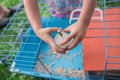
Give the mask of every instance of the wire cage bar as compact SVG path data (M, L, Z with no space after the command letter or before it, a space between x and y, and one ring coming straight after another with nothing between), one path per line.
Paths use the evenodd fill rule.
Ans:
M72 50L68 51L69 55L63 55L54 53L49 45L44 42L36 36L29 22L28 22L24 8L19 8L13 16L10 21L4 29L0 30L0 63L3 63L9 66L11 72L15 72L33 76L42 77L50 79L71 80L119 80L120 78L120 33L119 35L120 27L120 12L117 10L120 10L120 0L98 0L97 4L97 8L99 8L102 12L102 21L99 19L92 19L89 27L87 31L88 32L85 37L85 41L84 39L83 42L79 43L77 47L76 47ZM99 57L105 61L103 63L102 60L97 61L101 62L104 64L102 69L100 68L95 69L89 68L88 69L89 65L88 63L86 65L86 60L90 60L86 58L87 50L89 51L88 47L85 46L87 40L88 41L92 39L95 40L103 40L103 43L99 44L98 44L101 49L102 47L101 52L103 50L102 54L104 54L104 58L102 57L103 58ZM39 6L41 18L42 23L43 27L62 27L63 29L70 25L69 22L70 18L59 18L55 17L50 14L48 5L47 4L46 0L39 0ZM93 15L93 17L100 16L96 11ZM56 33L56 32L52 34L52 37L55 37ZM75 20L71 21L71 23L73 23L78 19L76 18ZM93 50L91 47L91 50L96 51L93 47ZM93 62L89 62L91 64L95 63ZM105 46L101 47L101 45L102 44ZM93 43L90 44L93 45Z
M119 58L120 54L119 55L120 51L120 47L119 47L120 45L119 40L120 42L119 37L120 39L119 35L120 36L118 32L116 31L119 31L120 27L120 25L119 24L115 25L115 24L120 22L120 17L119 19L120 13L118 10L117 12L117 8L119 11L120 6L118 5L120 2L119 0L102 0L100 3L99 1L97 5L100 5L101 7L102 10L103 8L103 24L101 23L103 25L100 25L101 26L105 26L103 27L97 28L89 28L91 31L92 29L98 31L96 30L100 31L98 30L103 30L103 34L102 37L99 33L97 36L92 35L94 36L88 36L85 38L103 38L104 40L105 58L104 62L105 60L104 67L104 71L99 70L96 72L89 72L91 79L96 80L96 79L99 80L118 80L120 79L119 75L120 77L120 56ZM114 5L109 5L112 3ZM98 24L98 27L100 26Z

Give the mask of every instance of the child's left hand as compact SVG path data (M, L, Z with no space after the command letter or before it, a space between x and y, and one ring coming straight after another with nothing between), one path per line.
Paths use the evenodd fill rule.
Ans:
M81 22L77 22L73 24L68 27L64 30L66 32L70 32L69 36L62 42L61 41L61 45L63 45L70 41L72 39L74 39L72 43L72 44L67 47L67 50L69 50L73 48L78 45L80 41L82 41L86 33L87 27L87 25L85 24L79 23Z

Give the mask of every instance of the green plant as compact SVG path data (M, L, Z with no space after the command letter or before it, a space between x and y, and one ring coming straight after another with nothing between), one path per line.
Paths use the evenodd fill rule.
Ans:
M21 74L15 73L9 71L9 65L5 66L7 65L1 64L0 65L0 80L43 80L45 79L38 78L31 76ZM4 44L0 43L0 50L4 50L2 51L4 52L0 51L0 55L3 54L3 55L7 55L8 53L12 55L15 55L16 53L5 52L5 50L10 50L13 46L15 50L18 50L19 49L19 45L21 44L17 44L16 46L12 44L8 43ZM19 3L20 3L21 0L0 0L0 3L7 8L14 6ZM10 26L9 29L20 28L24 25L23 23L27 20L25 19L20 20L22 19L15 19L11 22L14 23L18 23L20 24L12 25ZM10 37L1 36L3 37L1 39L0 37L0 42L12 42L16 40L16 38L12 36ZM20 32L16 30L17 31L13 30L8 31L10 30L7 31L3 34L6 35L16 35ZM24 10L21 10L20 13L24 13L24 14L19 14L14 17L18 18L22 18L20 17L26 18L26 14L25 16ZM28 24L27 23L26 28L29 27L30 24ZM4 29L0 30L0 34L4 31L2 30ZM11 60L7 61L10 63L13 61ZM15 57L9 57L12 59ZM4 58L2 57L0 56L0 58Z
M0 80L42 80L44 79L37 78L30 76L22 75L17 73L13 73L9 72L9 68L3 64L1 64L0 67Z
M8 8L9 7L11 7L21 2L21 0L0 0L0 3L4 6Z

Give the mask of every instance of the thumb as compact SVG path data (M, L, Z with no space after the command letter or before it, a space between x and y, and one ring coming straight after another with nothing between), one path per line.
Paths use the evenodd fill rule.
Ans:
M71 31L67 28L63 30L65 31L63 32L69 32Z
M62 45L66 44L68 42L72 39L73 39L74 35L72 34L70 34L67 38L60 43Z

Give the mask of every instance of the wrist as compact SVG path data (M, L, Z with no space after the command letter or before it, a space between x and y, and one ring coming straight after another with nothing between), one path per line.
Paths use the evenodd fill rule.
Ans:
M35 33L38 33L41 28L42 30L42 26L41 22L36 22L38 23L31 24L33 29Z
M83 21L79 21L79 19L76 23L79 25L80 25L87 28L89 24L89 22Z
M38 37L39 34L41 29L42 30L44 28L37 28L39 29L34 29L35 32Z
M40 28L38 29L34 32L38 32L37 33L44 28Z

